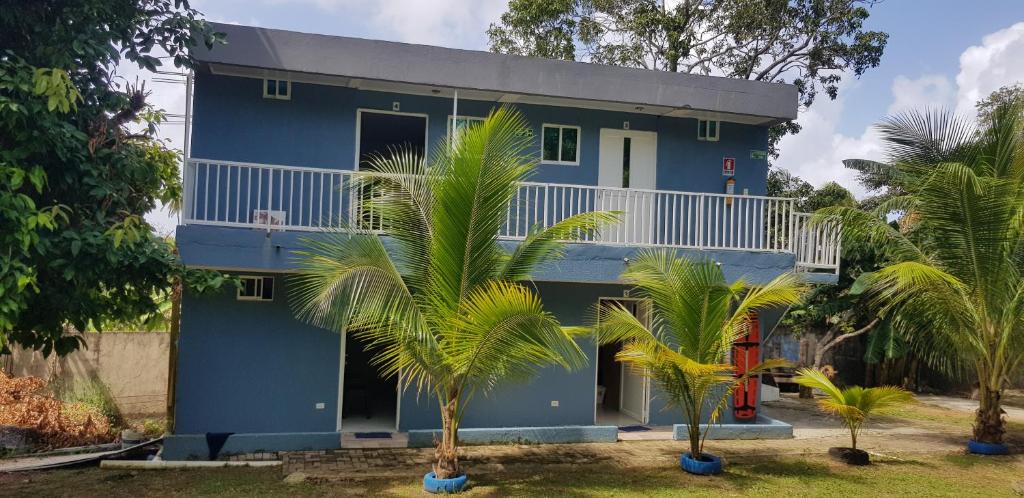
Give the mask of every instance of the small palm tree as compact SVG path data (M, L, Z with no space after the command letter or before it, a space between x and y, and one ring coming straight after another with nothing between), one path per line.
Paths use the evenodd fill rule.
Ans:
M857 437L863 425L872 413L910 401L912 397L909 392L898 387L888 386L869 388L854 386L842 390L835 386L821 370L806 368L798 369L794 382L812 389L817 389L825 393L826 397L818 401L819 408L827 413L839 416L851 434L851 448L857 450Z
M700 424L707 419L709 427L717 421L727 402L729 392L749 377L769 368L786 365L782 360L768 360L754 367L737 379L734 367L728 363L729 352L736 340L748 332L750 314L759 310L797 304L804 293L805 287L793 274L784 274L763 286L750 286L742 280L728 284L720 267L710 259L697 262L676 256L673 250L645 250L629 263L621 277L624 281L637 287L634 296L647 300L651 306L651 319L645 324L624 307L612 306L598 308L598 340L605 344L622 342L623 346L616 358L652 380L667 399L669 405L681 409L687 422L691 457L700 461L707 430L701 435Z
M459 131L458 140L439 144L429 164L409 150L372 160L373 173L356 186L374 192L363 199L376 221L363 230L331 233L322 238L307 239L299 260L300 273L294 280L294 304L300 317L329 329L347 332L365 342L383 376L399 375L404 386L415 386L439 401L443 432L436 448L435 476L444 480L461 475L457 454L459 424L475 394L490 393L501 382L530 379L538 369L551 363L573 370L587 361L571 330L561 327L530 287L520 284L537 264L560 254L560 241L580 236L618 218L611 213L590 213L569 218L545 229L537 227L510 253L496 240L521 181L527 178L538 162L526 152L533 144L527 123L518 113L502 107L479 124ZM387 238L368 231L374 226L385 228Z
M848 165L888 185L890 193L872 213L844 207L825 209L816 213L816 219L837 218L843 225L844 239L873 245L891 262L873 274L866 291L900 336L932 366L954 374L969 372L977 376L980 402L973 429L974 441L1001 445L1005 429L1001 400L1005 386L1024 366L1024 154L1024 137L1020 103L1007 103L994 110L980 129L969 120L944 112L912 112L891 117L879 126L886 145L889 164L849 160ZM888 217L898 215L896 227Z

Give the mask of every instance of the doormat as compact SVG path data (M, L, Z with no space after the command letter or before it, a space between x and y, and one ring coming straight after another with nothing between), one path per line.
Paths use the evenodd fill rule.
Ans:
M618 427L618 431L629 432L637 432L650 431L650 428L642 425L631 425L629 426L624 426Z
M392 438L392 434L389 432L356 432L354 434L357 439L388 439Z

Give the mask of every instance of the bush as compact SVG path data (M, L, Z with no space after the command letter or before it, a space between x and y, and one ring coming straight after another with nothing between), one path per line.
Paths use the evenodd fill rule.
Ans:
M148 438L154 438L162 436L166 431L166 420L162 419L145 419L142 424L143 434Z
M83 405L101 413L111 427L124 427L124 419L109 388L103 382L96 378L76 382L70 385L62 383L55 383L50 387L58 399L68 405Z
M113 440L110 423L105 415L95 407L80 402L66 403L48 393L44 381L36 377L9 377L0 370L0 425L7 425L30 430L37 434L39 442L46 447L62 447L101 443Z

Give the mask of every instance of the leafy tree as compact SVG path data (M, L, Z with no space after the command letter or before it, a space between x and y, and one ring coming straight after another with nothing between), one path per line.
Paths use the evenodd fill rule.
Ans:
M978 121L981 126L992 121L993 113L1000 105L1010 104L1024 101L1024 85L1018 83L1014 85L1008 85L1001 87L976 103L977 117Z
M682 0L671 7L657 0L509 0L507 11L488 30L492 51L675 72L718 75L767 82L789 82L799 87L801 105L810 106L820 90L834 100L844 72L858 76L878 65L888 39L887 33L863 29L874 0ZM772 128L772 147L783 134L799 132L799 124L792 122Z
M803 301L790 309L781 322L798 334L808 334L815 337L815 348L806 361L807 365L815 369L821 368L827 353L847 341L871 332L884 323L864 299L862 277L877 269L882 262L879 255L869 244L844 244L839 277L835 284L817 286L807 294ZM859 204L848 190L834 182L829 182L817 189L807 182L783 169L774 169L769 173L768 196L797 198L797 209L802 212L814 212L825 207L840 206L859 209ZM800 389L801 397L810 398L812 393L811 389Z
M988 121L977 128L971 121L946 112L912 112L888 118L879 126L889 158L879 166L891 169L891 177L898 179L900 195L894 195L870 213L843 207L824 209L818 218L835 217L843 223L845 240L873 244L889 262L870 279L868 292L883 314L891 318L894 329L932 366L948 372L971 371L978 379L980 402L974 425L974 440L1001 444L1005 430L1000 401L1007 381L1024 363L1024 281L1021 274L1024 243L1024 146L1021 107L1015 102L996 105ZM894 214L900 217L895 228L887 219Z
M27 2L4 2L0 14L0 271L0 352L8 341L62 355L79 347L82 338L68 330L85 330L90 324L129 319L157 310L153 297L166 290L176 275L201 286L210 283L202 272L185 272L167 243L152 233L142 216L160 202L171 203L179 196L178 155L152 136L164 116L147 104L144 87L120 83L114 69L122 59L152 71L163 64L159 52L177 67L188 67L187 46L200 41L210 46L219 39L183 0L86 0L74 2L40 0Z
M839 416L851 433L851 448L857 450L857 438L863 425L872 413L896 406L910 401L912 397L910 393L898 387L888 386L869 388L855 386L844 389L837 388L821 370L805 368L798 370L794 381L807 388L821 390L827 396L818 402L820 409L825 412Z
M649 324L641 321L625 308L613 306L599 308L598 339L603 344L624 343L616 358L654 381L671 406L681 409L687 422L691 457L700 460L703 449L703 437L699 425L707 420L708 428L717 421L732 389L760 371L787 364L779 360L769 360L753 367L738 378L728 359L733 343L748 332L750 313L779 306L789 306L799 302L805 289L794 274L784 274L763 286L751 286L742 280L728 284L720 267L710 260L696 262L676 257L675 251L646 249L629 262L621 278L637 288L633 295L651 302L653 316Z
M538 263L560 255L560 240L573 239L617 218L610 213L585 213L545 228L533 227L527 237L509 254L498 243L497 237L521 183L534 171L538 159L529 153L532 138L527 124L520 114L502 107L481 123L460 131L456 141L445 141L436 148L429 165L409 150L372 160L374 175L362 178L374 195L367 198L368 207L387 227L389 244L373 232L330 233L322 239L305 239L306 249L300 253L300 275L295 278L293 300L298 316L322 327L348 333L365 342L384 376L401 375L402 384L430 393L439 403L443 434L437 444L434 471L440 479L461 475L457 456L458 428L469 404L476 394L487 394L503 382L529 379L540 366L555 364L570 369L582 366L586 358L568 329L563 329L552 315L546 312L534 291L522 283Z

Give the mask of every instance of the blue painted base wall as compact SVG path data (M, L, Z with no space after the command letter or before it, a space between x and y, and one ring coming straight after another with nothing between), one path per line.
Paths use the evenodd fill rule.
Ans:
M238 301L233 291L199 296L187 292L183 301L175 402L175 434L215 432L257 433L300 432L327 432L336 430L340 345L338 334L306 325L294 319L288 306L283 281L278 277L273 301ZM324 409L316 409L316 403L324 403Z
M339 378L340 335L304 324L294 318L288 305L286 274L276 274L275 297L271 302L238 301L232 291L206 295L185 294L177 381L175 434L198 435L208 432L254 433L326 433L336 431ZM578 343L588 359L586 367L572 372L556 367L542 368L530 383L501 385L491 394L478 393L471 401L461 424L464 429L535 427L594 426L597 346L592 338L581 338ZM625 285L548 282L536 282L535 286L547 308L564 325L591 324L597 299L623 297ZM402 393L399 426L400 431L433 430L441 427L437 404L432 398L411 388ZM670 425L683 422L679 409L665 409L665 399L654 389L650 413L651 425ZM762 330L769 331L778 318L778 313L762 315ZM722 417L723 422L733 422L730 409ZM323 403L324 409L316 409L316 403Z

